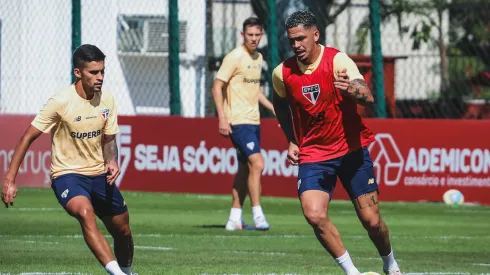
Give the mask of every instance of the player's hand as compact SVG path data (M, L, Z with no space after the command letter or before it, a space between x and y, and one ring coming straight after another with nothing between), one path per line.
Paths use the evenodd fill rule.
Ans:
M120 170L118 165L116 161L114 159L107 164L106 165L106 169L107 173L106 178L109 185L112 185L117 179L120 174Z
M231 126L230 126L225 118L220 118L219 121L219 132L222 136L227 137L232 133Z
M12 181L6 179L4 182L1 195L3 203L4 203L6 208L8 208L10 203L10 206L13 206L14 200L17 194L18 190L16 184Z
M298 145L292 142L289 143L288 154L288 159L292 165L296 165L295 166L299 164L299 149Z
M347 70L345 67L341 72L337 74L338 78L334 83L334 86L344 92L348 90L350 84L350 80L348 75L347 74Z

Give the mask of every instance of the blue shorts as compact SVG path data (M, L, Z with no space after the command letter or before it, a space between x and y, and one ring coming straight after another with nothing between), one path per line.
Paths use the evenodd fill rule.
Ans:
M232 125L231 128L232 132L230 136L233 144L237 151L238 160L242 161L246 161L250 155L261 152L260 143L260 125L240 124L242 125Z
M95 214L100 218L107 216L113 216L122 214L127 211L127 207L121 193L120 192L115 184L109 185L106 180L106 174L103 174L95 176L87 176L73 173L62 175L52 180L52 184L51 186L60 204L66 209L66 206L70 199L77 196L85 196L91 201Z
M331 199L338 177L349 196L351 200L355 199L360 196L378 190L378 186L375 176L372 160L366 147L334 159L315 163L305 163L299 165L298 182L298 193L299 197L303 192L310 190L319 190L329 193Z

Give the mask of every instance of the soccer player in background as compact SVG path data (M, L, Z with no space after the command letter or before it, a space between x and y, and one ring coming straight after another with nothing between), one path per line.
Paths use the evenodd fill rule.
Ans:
M273 72L273 84L274 88L273 103L280 124L289 143L288 156L291 163L299 166L298 179L298 194L305 218L312 227L317 238L322 245L348 275L361 274L354 265L342 241L340 234L328 217L328 207L338 177L351 198L358 217L378 251L382 259L384 273L392 275L401 274L394 256L390 242L388 228L381 218L378 203L378 189L371 158L366 147L374 140L373 132L365 125L357 111L357 104L370 106L374 101L372 94L354 62L344 53L318 43L319 33L314 15L307 11L298 11L289 16L285 23L289 40L295 55L277 66Z
M77 79L75 83L58 92L49 99L27 129L16 148L2 188L2 199L6 207L13 204L17 191L15 180L18 170L29 147L42 133L51 133L52 149L51 177L53 190L59 202L69 215L73 216L79 221L86 243L99 262L103 265L108 273L114 275L132 274L131 270L134 248L129 222L129 216L126 204L120 192L114 183L120 173L118 162L118 150L116 142L116 135L119 131L116 105L113 95L102 88L104 77L104 65L105 55L96 46L85 44L76 49L73 55L74 73ZM108 242L97 228L95 216L98 216L114 239L115 258Z
M269 227L260 204L261 184L261 176L264 166L264 161L261 154L260 141L260 116L258 103L263 104L268 109L274 112L273 106L260 89L261 70L263 62L262 56L257 50L258 46L263 34L263 24L258 18L250 17L243 22L242 36L244 40L243 44L226 55L218 72L212 88L212 92L219 119L219 133L225 137L230 137L233 144L236 148L239 162L238 169L233 185L232 194L233 198L229 219L226 225L226 230L243 230L246 226L242 218L242 209L245 198L248 192L251 202L254 222L256 230L268 230Z

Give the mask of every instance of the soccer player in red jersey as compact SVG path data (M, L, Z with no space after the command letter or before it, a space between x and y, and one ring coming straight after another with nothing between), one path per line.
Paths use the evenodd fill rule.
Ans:
M291 47L295 55L276 67L273 73L274 94L273 103L280 124L289 142L288 157L292 164L299 165L298 182L298 194L305 218L312 227L318 239L322 245L348 275L361 274L354 265L343 243L339 232L328 217L328 205L333 193L338 177L349 195L359 219L376 247L383 261L383 269L386 274L393 275L401 274L393 254L388 230L379 213L378 196L378 189L371 158L366 147L374 140L374 133L365 125L357 111L357 104L370 105L375 101L372 94L354 62L344 53L318 43L319 33L314 15L307 11L298 11L289 16L285 23Z

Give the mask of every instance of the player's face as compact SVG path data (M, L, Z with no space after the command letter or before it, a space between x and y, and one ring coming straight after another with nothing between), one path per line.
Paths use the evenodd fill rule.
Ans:
M304 63L308 64L314 62L312 59L312 53L319 39L319 33L318 29L314 26L306 29L303 25L299 25L288 29L287 32L290 45L297 59Z
M250 51L254 51L257 49L263 34L263 31L261 27L257 25L252 25L254 26L247 26L244 32L241 33L244 39L244 44L246 48Z
M77 78L81 80L84 88L90 90L94 92L100 92L102 87L104 77L105 69L104 61L92 61L90 62L85 62L83 68L75 68L75 74Z

